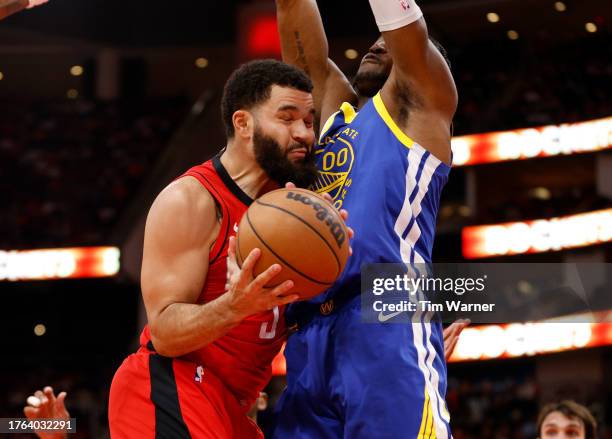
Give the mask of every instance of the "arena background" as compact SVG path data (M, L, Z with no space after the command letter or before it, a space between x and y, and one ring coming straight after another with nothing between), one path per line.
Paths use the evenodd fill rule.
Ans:
M20 416L27 395L46 384L68 392L67 407L78 420L78 438L107 438L106 409L110 379L124 357L134 349L144 318L138 284L144 217L155 194L181 171L210 157L225 144L218 108L222 85L233 68L246 59L279 56L273 1L159 2L104 0L52 0L48 5L16 15L0 23L0 195L0 346L0 417ZM612 262L612 65L611 48L612 4L607 0L420 0L431 32L447 48L460 96L453 146L456 166L442 197L434 261ZM612 438L612 347L612 324L565 324L562 331L539 325L521 326L520 336L510 336L507 326L471 327L464 333L449 369L448 401L455 438L534 438L537 409L545 402L568 397L588 405L600 423L600 438ZM348 75L352 74L377 33L366 1L319 1L330 42L331 56ZM276 376L268 388L272 404L282 388L282 359L275 364ZM259 416L264 428L271 422L270 409ZM76 250L36 252L30 250L67 248ZM606 279L605 294L611 294L612 279ZM491 230L477 226L503 224Z

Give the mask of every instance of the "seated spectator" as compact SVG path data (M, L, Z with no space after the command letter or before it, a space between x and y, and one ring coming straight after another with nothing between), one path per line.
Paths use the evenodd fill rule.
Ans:
M597 424L595 419L587 407L570 400L565 400L557 403L552 403L545 406L541 409L538 418L538 429L539 439L596 439L597 435Z

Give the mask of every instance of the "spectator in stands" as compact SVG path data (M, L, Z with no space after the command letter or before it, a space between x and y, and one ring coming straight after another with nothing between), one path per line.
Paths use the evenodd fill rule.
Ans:
M538 427L539 439L597 439L597 424L595 419L587 407L570 400L565 400L560 402L548 404L542 408L539 414L537 423Z

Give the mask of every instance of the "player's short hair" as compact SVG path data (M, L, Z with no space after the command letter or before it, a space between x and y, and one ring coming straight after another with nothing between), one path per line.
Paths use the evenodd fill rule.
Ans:
M585 427L585 439L596 439L597 435L597 423L594 417L591 413L588 408L571 400L563 400L563 401L547 404L539 412L537 423L537 427L538 435L541 435L541 431L545 418L550 414L554 412L559 412L568 418L577 418L581 420Z
M231 74L224 87L221 105L222 116L227 137L232 138L235 133L232 119L235 112L239 110L247 110L268 100L270 96L272 86L277 85L283 87L288 87L308 93L312 92L313 85L306 73L295 67L279 61L270 59L252 61L242 65Z

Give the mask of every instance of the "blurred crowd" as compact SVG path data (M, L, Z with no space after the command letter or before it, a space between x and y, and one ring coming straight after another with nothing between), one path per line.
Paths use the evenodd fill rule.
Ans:
M0 209L0 248L15 248L107 244L109 232L187 113L188 102L182 99L149 101L126 104L97 102L84 99L31 103L0 101L0 190L4 197ZM603 33L568 42L558 42L543 35L533 40L477 42L461 47L449 46L449 55L459 91L460 102L455 121L455 135L586 120L612 115L612 58L603 56L609 45L608 35ZM576 205L598 208L604 202L600 199L590 200L595 191L589 188L576 188L570 193L552 193L545 197L525 195L507 210L506 218L499 218L500 206L489 206L492 215L483 214L481 220L513 220L526 216L545 217L580 209Z
M603 55L609 50L610 35L606 33L566 42L560 42L544 34L535 39L513 41L509 40L484 42L480 41L458 48L450 47L449 54L459 93L459 106L455 119L455 134L468 134L588 120L612 115L612 58Z
M0 209L0 248L26 248L33 247L105 244L108 232L133 195L186 113L187 102L177 99L133 104L105 103L82 100L53 101L22 103L0 101L0 190L3 200Z
M478 438L483 439L512 439L533 438L537 437L536 416L538 409L538 396L536 382L530 378L521 380L514 376L509 376L505 379L497 380L478 380L468 379L462 380L449 376L449 384L447 394L447 402L453 421L453 434L456 439Z
M447 394L447 403L452 417L453 435L454 439L533 439L539 437L538 424L538 413L544 404L535 377L518 373L496 378L457 377L450 373ZM578 389L570 389L569 394L563 390L553 401L558 401L566 398L577 399L587 407L596 419L598 426L598 438L605 439L612 437L612 432L607 428L609 415L601 404L601 397L595 392L582 392Z

